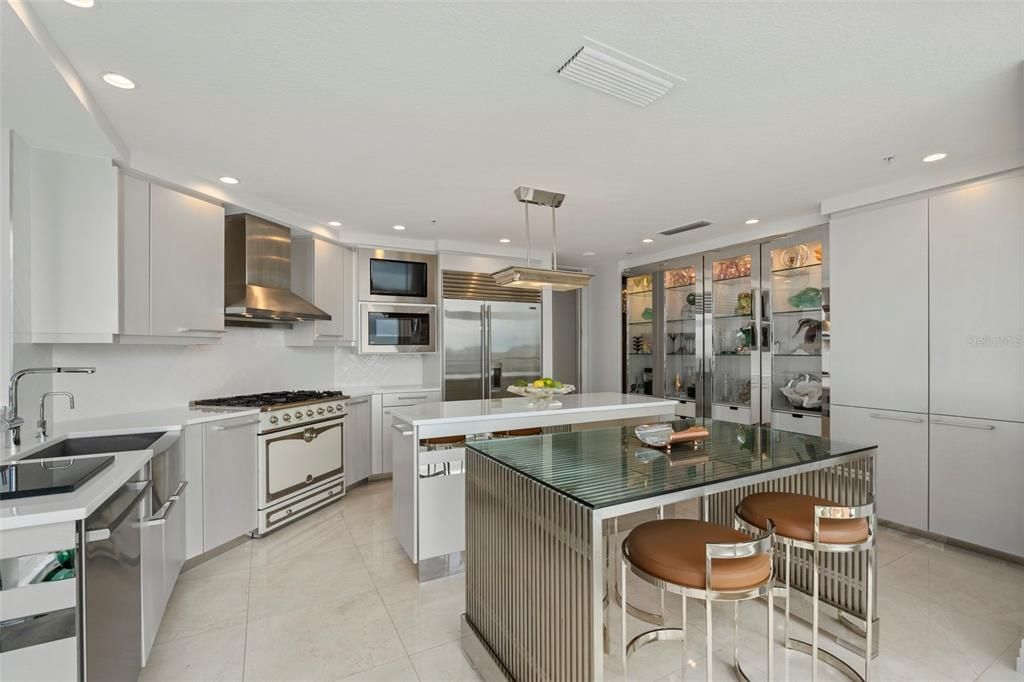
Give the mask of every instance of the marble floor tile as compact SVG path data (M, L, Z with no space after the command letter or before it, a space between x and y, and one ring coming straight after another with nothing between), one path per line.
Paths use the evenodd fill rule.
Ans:
M478 673L465 653L461 641L448 643L410 656L412 662L419 679L425 682L476 682L483 679Z
M249 621L273 616L288 611L339 602L357 594L372 592L376 589L356 547L345 547L329 552L303 555L290 559L252 568L249 605Z
M406 595L419 589L418 575L416 567L396 540L390 539L379 542L361 545L357 547L377 588L386 599L397 591L401 591Z
M247 617L250 571L246 570L221 573L205 576L184 577L179 580L171 596L157 634L157 644L211 630L244 623Z
M253 540L249 540L225 552L194 566L181 574L179 579L196 580L219 574L249 570L252 562L252 552L254 544Z
M244 623L205 631L188 637L183 637L155 645L152 650L147 665L140 675L139 682L178 682L184 680L242 680L245 654L246 627Z
M461 615L465 610L465 583L462 575L432 581L430 585L405 599L383 599L407 651L411 655L461 638Z
M357 545L378 543L395 538L391 508L384 510L373 510L343 515Z
M394 661L365 671L341 678L340 682L415 682L419 680L411 661L407 656Z
M253 567L262 566L280 561L288 561L331 553L340 549L355 547L355 542L340 512L340 502L336 502L296 522L252 542Z
M404 658L407 654L382 602L376 592L367 592L327 606L320 606L289 611L249 622L246 641L245 680L336 680Z

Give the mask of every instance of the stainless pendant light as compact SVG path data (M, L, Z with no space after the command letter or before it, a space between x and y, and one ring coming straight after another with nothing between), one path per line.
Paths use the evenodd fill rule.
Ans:
M570 291L587 287L593 275L585 273L557 270L556 226L555 211L563 202L566 195L558 193L521 186L514 191L515 198L524 205L527 246L527 266L512 266L496 272L492 276L499 286L533 289L542 289L549 287L555 291ZM551 269L531 267L531 247L529 223L529 204L551 207L552 220L552 242Z

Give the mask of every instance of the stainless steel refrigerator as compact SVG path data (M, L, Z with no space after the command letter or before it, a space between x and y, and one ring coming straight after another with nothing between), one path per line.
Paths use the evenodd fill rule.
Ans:
M519 379L531 380L539 377L541 372L541 331L542 319L540 303L449 299L443 300L444 384L444 399L448 401L513 397L506 389Z

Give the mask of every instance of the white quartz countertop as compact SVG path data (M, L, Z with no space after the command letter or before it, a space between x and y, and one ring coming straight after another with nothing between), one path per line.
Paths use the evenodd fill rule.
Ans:
M589 412L623 411L627 414L631 411L648 413L653 408L662 406L667 414L674 413L677 402L670 400L632 394L606 393L568 394L557 398L561 406L544 405L539 401L521 397L484 400L452 401L393 408L391 413L395 420L416 426L440 423L467 423L505 418L527 417L539 414L575 414Z
M397 385L395 386L345 386L339 389L351 397L361 397L369 395L384 393L427 392L436 392L441 390L440 387L435 387L420 385Z
M83 457L102 457L114 455L115 461L73 492L0 501L0 532L7 530L75 521L88 517L153 457L151 449L133 452L96 454Z
M258 408L192 408L185 406L178 408L103 416L85 419L58 422L51 425L51 437L42 443L33 437L34 428L29 418L22 428L22 446L14 448L0 447L0 463L21 458L49 444L63 436L81 437L163 431L180 431L184 426L211 421L258 414Z

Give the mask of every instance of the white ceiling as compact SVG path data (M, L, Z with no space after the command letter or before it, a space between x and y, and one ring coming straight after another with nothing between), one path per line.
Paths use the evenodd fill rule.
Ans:
M558 215L561 251L567 258L591 250L606 258L678 245L689 237L660 237L649 247L640 238L700 218L719 224L709 230L737 229L749 216L776 222L815 212L821 199L921 173L924 154L946 151L948 166L1024 150L1024 99L1021 74L1024 57L1024 1L973 3L585 3L121 2L98 0L90 11L53 0L33 5L131 150L159 159L201 178L236 175L245 191L319 222L340 219L348 229L392 235L395 222L408 226L405 236L423 239L462 239L495 245L503 236L522 246L522 212L511 196L520 183L567 193ZM582 43L584 34L684 77L666 96L645 110L559 77L554 72ZM107 69L124 73L140 84L133 92L114 90L98 79ZM535 223L547 227L547 215L538 210Z

